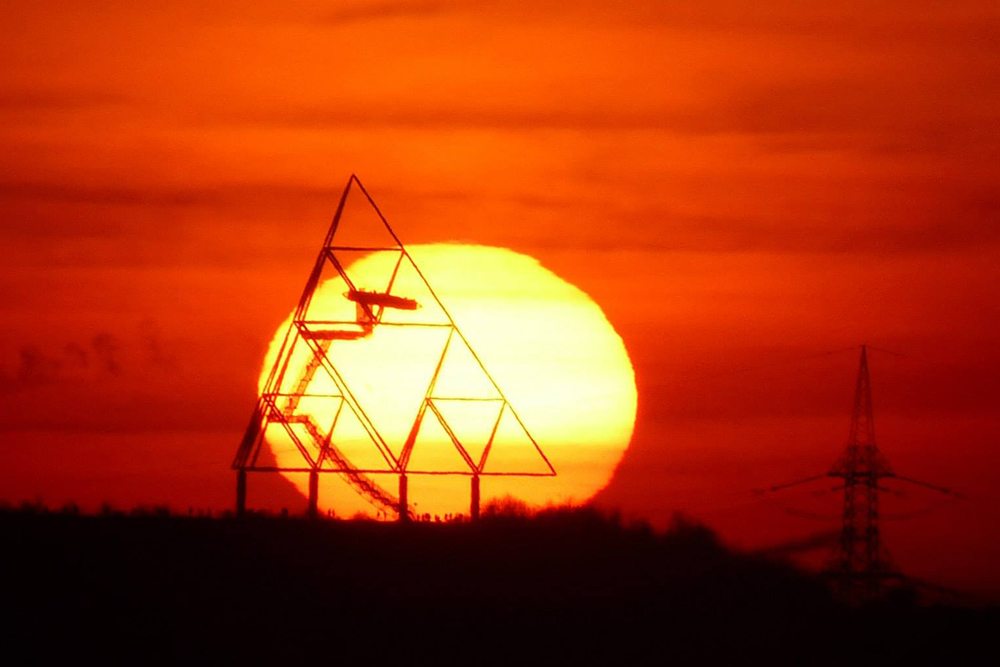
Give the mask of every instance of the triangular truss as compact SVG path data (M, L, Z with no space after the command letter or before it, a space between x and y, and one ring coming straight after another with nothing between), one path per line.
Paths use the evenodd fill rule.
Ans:
M338 473L377 509L405 513L405 476L409 474L472 475L477 499L479 475L555 476L553 467L357 177L350 176L332 222L233 463L240 480L239 506L245 501L245 472L310 472L310 507L315 511L315 475L321 472ZM419 349L425 361L426 390L409 403L391 404L387 395L357 390L371 385L363 370L348 368L351 344L362 339L381 346L386 356L400 355L404 339L408 350ZM264 445L269 440L291 442L298 454L295 466L275 464ZM382 256L385 271L376 276L355 274L350 264L375 253ZM391 413L397 423L400 412L414 415L406 433L391 432L382 416ZM380 486L372 476L380 474L400 475L400 492L398 497ZM343 294L315 298L329 279L341 279ZM452 448L428 445L450 441Z

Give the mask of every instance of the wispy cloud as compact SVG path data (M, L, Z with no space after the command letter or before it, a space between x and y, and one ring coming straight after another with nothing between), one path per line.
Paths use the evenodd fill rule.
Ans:
M793 201L769 215L750 209L746 215L708 211L696 215L670 205L664 194L652 191L649 201L637 207L599 193L573 197L524 188L502 195L469 190L440 191L392 186L379 189L380 201L399 210L411 209L406 221L411 237L441 240L447 229L419 210L425 205L438 212L444 207L459 215L462 211L499 208L518 212L518 222L508 223L495 239L492 228L477 231L479 242L549 249L589 249L596 252L629 251L898 253L958 251L1000 245L1000 228L994 223L1000 214L1000 198L975 186L936 186L928 192L915 183L896 193L885 193L877 209L867 210L861 202L847 208L822 202L804 210ZM250 212L258 219L303 207L326 213L336 203L337 187L321 188L292 183L235 183L203 188L177 188L155 185L118 188L55 183L0 184L0 211L7 201L7 223L0 233L0 240L33 244L43 239L75 239L74 243L90 240L123 245L122 252L140 252L144 244L156 244L162 262L216 229L221 233ZM202 214L167 216L165 210L211 209L214 219L207 223ZM260 243L278 241L275 230L262 221ZM323 227L316 219L299 220L303 230ZM148 215L160 220L156 233L147 228ZM29 218L17 213L30 203ZM624 188L635 187L629 180L616 184ZM242 243L243 252L257 247ZM600 180L603 175L596 173L587 177ZM891 216L880 212L891 206ZM212 255L213 262L224 258Z
M0 389L7 391L18 391L44 385L121 375L121 344L119 338L108 332L99 332L85 342L71 341L60 347L44 347L34 344L26 344L21 347L12 372L0 375Z
M320 22L325 25L332 26L341 26L351 24L389 19L431 16L439 14L453 7L455 3L431 1L399 1L395 2L380 2L344 7L321 16Z
M104 91L61 89L42 90L8 89L0 93L0 112L32 112L68 110L75 111L87 108L121 105L130 101L128 97L120 93Z
M145 369L154 369L158 372L171 372L179 369L179 359L171 344L165 340L157 323L147 319L141 323L138 336L125 337L106 331L100 331L83 340L72 340L62 345L44 346L29 342L21 346L13 363L0 365L0 392L16 392L65 383L103 382Z
M242 183L200 187L169 186L150 184L116 187L65 182L0 182L0 200L63 204L151 207L159 208L211 206L225 206L248 201L252 202L322 198L329 199L336 194L335 188L317 188L298 184Z

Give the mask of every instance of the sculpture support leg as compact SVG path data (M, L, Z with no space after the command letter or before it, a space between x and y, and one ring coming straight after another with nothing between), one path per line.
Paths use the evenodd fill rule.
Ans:
M404 522L409 520L408 503L408 483L406 474L401 474L399 480L399 498L398 515L399 521Z
M478 520L480 516L480 476L477 474L473 474L471 478L471 504L470 511L471 519L474 521Z
M247 478L246 471L240 468L237 472L236 501L236 513L241 516L245 514L246 508L246 494Z
M307 513L309 518L316 518L318 511L318 473L315 469L309 472L309 484L308 507Z

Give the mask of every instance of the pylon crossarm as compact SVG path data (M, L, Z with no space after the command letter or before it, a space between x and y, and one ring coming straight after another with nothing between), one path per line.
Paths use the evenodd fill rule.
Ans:
M954 490L922 481L902 476L895 474L885 476L904 482L927 488L943 494L952 496L961 499L966 499L966 496Z
M820 474L797 480L764 488L752 490L754 494L760 495L766 493L779 491L788 488L812 482L828 476L827 474Z
M856 471L834 469L823 476L849 480L860 481L873 480L877 480L889 478L894 478L895 474L877 471L873 472L862 470L854 470Z
M902 497L905 495L903 492L883 486L876 485L871 486L870 488L878 491L884 493L888 493L898 497ZM834 488L833 490L844 490L847 485L845 484Z

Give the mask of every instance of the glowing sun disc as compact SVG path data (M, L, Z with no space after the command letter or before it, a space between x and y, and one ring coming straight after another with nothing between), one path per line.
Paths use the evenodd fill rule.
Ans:
M633 369L623 342L598 306L588 295L541 266L534 258L503 248L469 245L439 244L409 246L408 252L556 470L557 477L483 477L482 501L510 494L534 506L586 501L607 484L630 440L634 424L637 398ZM394 402L394 393L426 386L427 379L413 369L432 332L405 334L377 325L371 336L350 342L350 354L341 359L345 374L357 378L357 392L373 391L367 404L381 410L376 423L388 443L399 443L414 420L414 411ZM468 513L469 477L411 476L409 497L412 510L419 514ZM376 513L370 504L337 474L320 475L319 508L343 516ZM359 258L346 269L353 279L384 274L396 257L377 253ZM301 467L301 460L289 438L268 434L268 446L278 466ZM347 285L336 277L321 284L313 298L312 308L322 312L326 304L343 303ZM268 351L260 378L261 389L277 356L283 338L292 320L291 314L278 329ZM449 455L451 445L443 439L429 455L430 464ZM300 473L282 473L305 495L307 478ZM395 475L372 475L378 483L395 493ZM290 373L301 374L308 357L293 358ZM406 282L395 285L392 292L407 296ZM384 345L391 335L404 342Z

